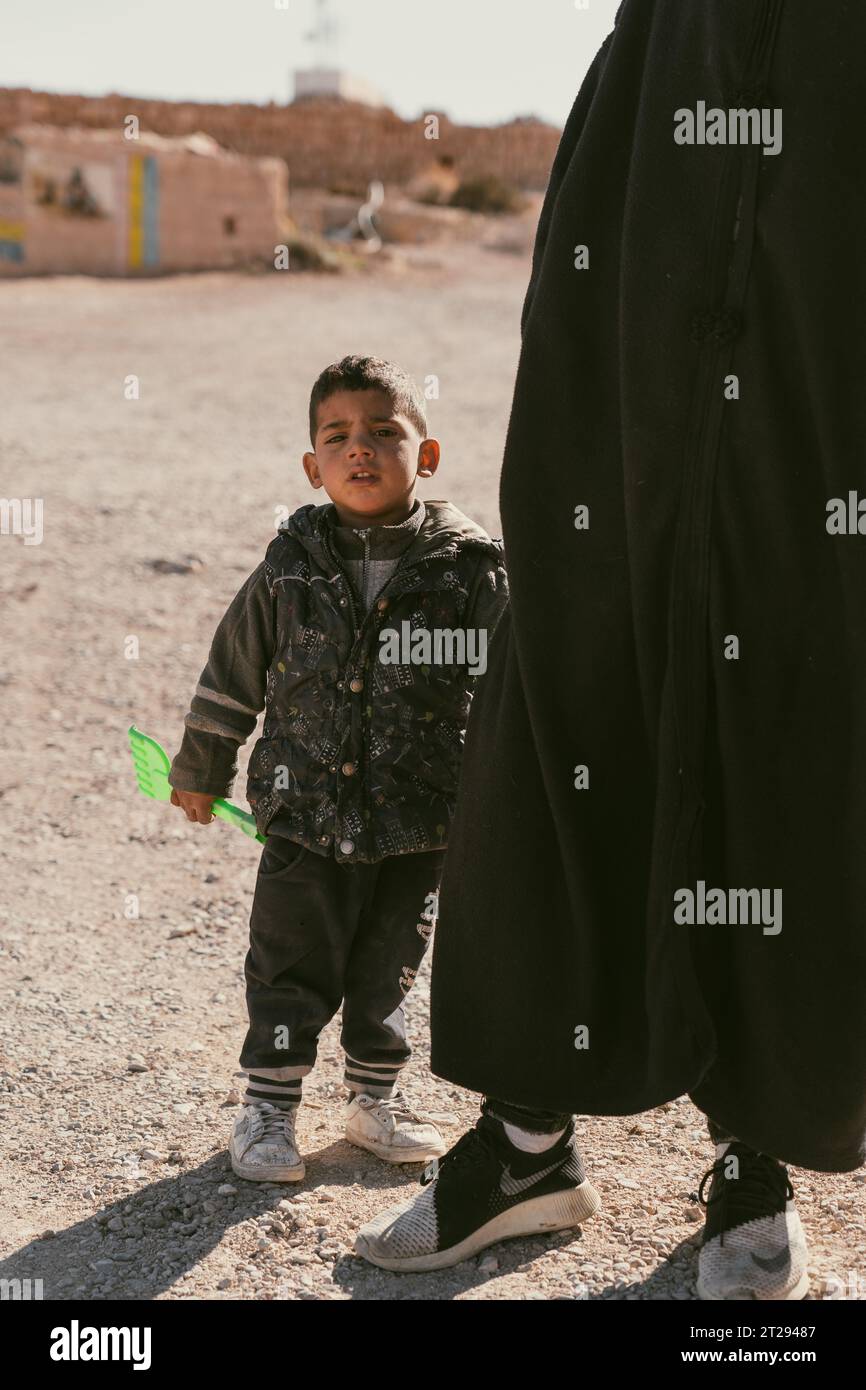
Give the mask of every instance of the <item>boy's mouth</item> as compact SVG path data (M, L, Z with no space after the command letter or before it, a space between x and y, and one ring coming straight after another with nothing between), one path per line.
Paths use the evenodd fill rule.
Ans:
M359 468L352 471L349 476L347 482L361 485L368 485L378 481L378 475L368 469Z

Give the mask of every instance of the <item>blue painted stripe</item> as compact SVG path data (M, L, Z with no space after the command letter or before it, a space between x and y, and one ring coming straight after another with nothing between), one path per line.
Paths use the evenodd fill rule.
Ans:
M145 265L157 266L160 260L159 237L159 175L157 158L148 155L144 162L144 237L143 260Z

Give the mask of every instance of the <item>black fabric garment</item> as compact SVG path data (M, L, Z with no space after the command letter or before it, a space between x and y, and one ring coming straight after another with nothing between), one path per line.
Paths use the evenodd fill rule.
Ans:
M866 536L828 534L827 502L865 488L866 358L861 66L866 44L866 5L837 0L815 7L776 0L625 0L564 127L539 225L501 481L501 511L511 596L468 727L457 810L444 874L432 985L432 1061L436 1073L479 1091L545 1110L631 1114L688 1092L722 1126L756 1149L814 1170L850 1171L866 1159ZM768 156L759 144L676 144L675 112L706 106L782 108L783 149ZM674 922L674 893L704 880L709 888L782 890L782 931L770 936L757 923L689 925ZM589 529L575 529L577 506L589 507ZM588 767L589 789L575 789L577 766ZM588 247L589 269L576 269L576 246ZM739 659L725 658L729 635L739 637ZM740 396L725 397L735 373Z
M412 1050L406 1037L404 1004L434 928L444 849L394 856L374 865L347 865L322 857L283 837L269 836L263 848L254 894L245 971L249 1025L239 1062L250 1074L245 1099L282 1105L300 1100L302 1081L315 1062L319 1034L343 1003L341 1041L346 1054L345 1084L375 1095L389 1095Z

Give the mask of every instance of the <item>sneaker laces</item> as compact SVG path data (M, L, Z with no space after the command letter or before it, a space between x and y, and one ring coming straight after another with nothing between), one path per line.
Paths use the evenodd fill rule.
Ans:
M286 1121L293 1121L293 1110L282 1110L267 1103L256 1105L256 1115L253 1120L254 1142L258 1143L267 1140L279 1139L283 1141L287 1140Z
M403 1093L399 1091L390 1096L381 1098L371 1097L376 1103L375 1109L385 1109L389 1115L393 1116L395 1120L407 1119L413 1122L422 1124L426 1122L410 1103Z
M462 1136L452 1148L441 1158L432 1160L419 1179L421 1185L426 1185L436 1179L447 1165L451 1172L480 1164L498 1156L490 1137L474 1128Z
M739 1174L736 1179L726 1176L726 1163L736 1145L732 1143L724 1154L704 1173L697 1192L689 1195L714 1213L718 1211L722 1239L726 1230L750 1220L783 1213L787 1201L795 1196L786 1168L768 1156L737 1144L735 1156L739 1162ZM709 1179L714 1180L709 1196L705 1198L704 1189ZM734 1212L736 1207L736 1220L732 1219Z

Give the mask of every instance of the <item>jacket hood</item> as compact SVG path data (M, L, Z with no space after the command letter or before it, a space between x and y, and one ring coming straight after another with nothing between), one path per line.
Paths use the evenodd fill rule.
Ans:
M436 550L475 545L501 558L501 544L496 544L486 531L448 500L424 500L425 518L417 534L405 552L405 560L415 560ZM287 533L297 540L321 564L326 563L324 541L336 515L332 503L319 506L309 504L300 508L277 528L280 533Z

